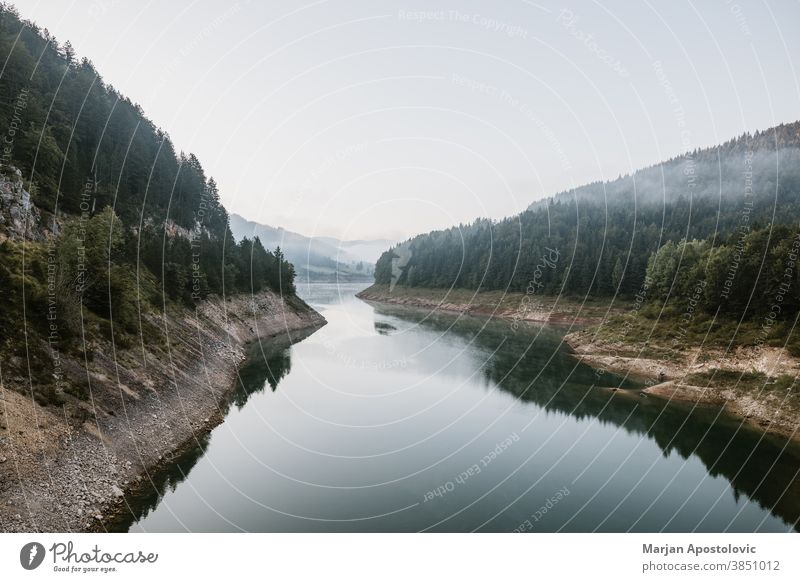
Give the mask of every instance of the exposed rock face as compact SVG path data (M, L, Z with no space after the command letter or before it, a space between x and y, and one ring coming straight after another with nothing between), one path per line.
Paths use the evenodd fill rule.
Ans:
M31 200L30 194L24 187L20 170L12 166L0 167L0 241L9 238L13 240L40 240L44 237L40 228L41 216L39 211Z

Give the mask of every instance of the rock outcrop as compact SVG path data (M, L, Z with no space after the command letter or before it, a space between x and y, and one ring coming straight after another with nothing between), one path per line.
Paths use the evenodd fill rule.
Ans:
M20 240L40 240L45 237L41 227L41 214L32 201L29 193L24 187L20 170L12 166L0 167L0 242L5 239Z

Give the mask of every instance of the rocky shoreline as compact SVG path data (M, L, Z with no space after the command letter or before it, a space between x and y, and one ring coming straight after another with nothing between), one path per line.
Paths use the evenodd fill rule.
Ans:
M633 346L599 341L591 328L584 327L605 321L610 312L602 303L586 309L586 305L547 297L537 297L537 301L523 300L524 294L493 294L443 290L437 295L426 289L389 288L384 285L373 285L356 296L368 301L509 320L515 323L530 322L579 325L583 328L565 335L564 340L577 358L598 370L627 375L649 384L643 390L625 392L643 392L649 396L699 405L722 406L733 415L762 430L789 439L800 440L800 396L794 387L790 391L770 389L779 377L800 376L800 358L792 356L785 349L773 347L739 347L731 351L715 348L686 347L681 350L651 345L642 350ZM726 373L735 375L761 374L765 378L762 386L745 386L735 379L728 383L716 384L714 378ZM708 377L708 381L698 382L698 376Z
M496 318L511 321L513 326L525 323L541 323L587 325L601 321L607 314L606 304L594 305L546 296L533 295L517 292L477 292L460 289L440 289L396 288L392 290L386 285L375 284L360 292L356 296L364 300L468 315Z
M245 355L247 345L255 340L294 343L325 324L324 318L296 297L285 301L271 291L257 294L205 300L196 310L180 309L173 312L147 315L163 327L167 341L166 351L144 344L113 352L108 345L96 350L88 363L66 359L64 366L76 368L90 378L86 421L78 424L55 406L39 406L18 386L10 388L15 379L5 379L0 394L0 532L104 531L122 514L131 512L125 498L153 486L153 477L186 448L197 446L213 427L223 421L226 401L235 384L236 373Z
M598 340L591 328L568 334L565 339L577 358L598 370L631 376L645 381L649 386L638 391L653 397L705 406L723 406L729 413L762 430L792 440L800 440L800 400L793 382L786 388L779 385L778 378L795 377L800 373L800 359L789 354L785 348L740 346L729 350L712 347L686 346L680 350L649 344L646 350L639 350L633 345ZM748 382L753 376L759 379Z

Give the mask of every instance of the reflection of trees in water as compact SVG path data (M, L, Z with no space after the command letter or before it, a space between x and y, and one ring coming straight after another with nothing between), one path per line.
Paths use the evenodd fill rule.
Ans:
M561 343L562 333L555 328L531 326L512 331L508 322L441 314L431 315L421 310L380 306L375 309L383 315L393 316L437 333L447 330L476 347L484 358L494 353L482 369L487 381L516 396L551 411L561 412L579 419L594 418L599 422L621 427L629 434L647 436L659 446L665 457L674 452L686 460L693 455L702 462L711 476L724 478L730 483L736 498L743 494L797 529L800 516L800 446L785 439L767 435L714 408L698 407L645 397L634 390L615 392L607 388L635 388L636 383L606 372L601 374L576 360Z
M241 409L252 394L263 392L267 385L274 392L280 382L291 370L291 341L284 335L280 339L272 338L247 345L246 360L238 371L236 386L229 396L221 405L221 413L226 416L232 404ZM144 491L126 498L132 512L122 516L108 527L110 531L128 531L131 525L147 516L158 504L161 498L167 493L174 490L185 479L204 453L210 439L210 432L197 436L197 442L177 456L169 466L157 474L151 475L152 483ZM294 342L299 341L310 334L304 333L293 337Z
M271 346L262 353L256 343L248 357L238 371L237 386L231 397L231 401L239 410L243 407L251 395L263 391L268 384L274 393L280 381L291 371L291 348L284 346Z
M126 497L127 506L125 514L119 516L107 525L108 531L113 532L127 532L132 524L147 516L151 511L155 509L163 495L174 490L188 475L191 470L202 456L210 439L210 433L197 437L197 443L180 454L162 471L150 474L151 483L145 486L144 490Z

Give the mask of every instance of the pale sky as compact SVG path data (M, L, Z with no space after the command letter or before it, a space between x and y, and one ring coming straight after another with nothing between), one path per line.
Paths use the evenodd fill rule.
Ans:
M219 185L225 207L250 219L311 235L330 235L348 238L401 238L485 216L499 218L519 212L536 199L591 181L614 178L692 148L713 145L738 134L800 119L800 86L798 78L800 3L712 0L700 2L608 1L601 2L455 1L388 2L372 0L297 2L215 1L27 0L15 3L23 18L32 19L94 62L104 80L141 105L149 118L169 133L177 149L195 153Z

